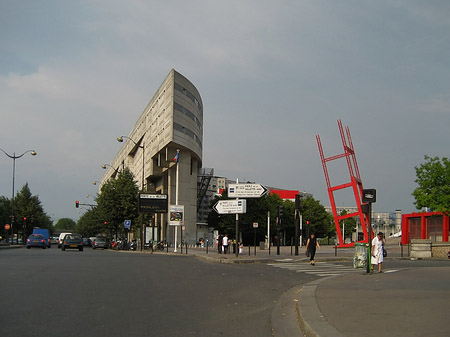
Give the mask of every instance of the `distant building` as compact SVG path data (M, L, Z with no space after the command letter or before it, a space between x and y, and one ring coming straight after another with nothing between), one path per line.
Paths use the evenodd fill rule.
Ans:
M124 137L124 144L111 163L101 180L100 185L104 184L109 178L114 178L119 171L126 167L130 169L134 175L140 189L150 193L168 194L169 205L176 205L176 164L174 160L179 149L179 188L178 205L184 205L184 224L185 228L183 239L191 243L196 242L197 224L197 174L202 165L203 133L203 104L199 93L195 86L184 76L172 69L152 98L127 137ZM174 242L174 227L168 225L168 213L155 215L154 225L157 240L167 239L170 243ZM182 234L179 229L178 235Z

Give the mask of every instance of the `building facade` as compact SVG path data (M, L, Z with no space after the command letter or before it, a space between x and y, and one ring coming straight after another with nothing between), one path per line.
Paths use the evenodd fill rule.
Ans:
M167 194L169 205L184 205L184 212L183 239L190 243L194 243L196 239L197 223L197 174L202 165L203 133L203 106L200 94L194 85L184 76L172 69L146 107L128 136L123 137L124 144L111 163L100 182L101 185L109 179L114 178L118 172L126 167L130 169L134 175L140 189L145 192ZM166 240L170 243L174 243L174 226L168 226L168 213L156 214L152 223L145 225L153 227L154 240ZM179 238L182 230L177 230ZM176 161L177 151L180 152ZM178 181L178 190L176 185Z

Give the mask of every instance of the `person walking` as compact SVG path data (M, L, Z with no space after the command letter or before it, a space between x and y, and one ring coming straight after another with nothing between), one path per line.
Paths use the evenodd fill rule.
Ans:
M223 238L222 244L223 248L223 253L226 254L228 253L228 236L226 233Z
M217 237L217 243L218 253L221 254L222 254L222 247L223 237L220 233Z
M372 259L371 257L372 270L374 270L376 265L378 265L378 273L382 273L383 251L385 242L384 238L384 234L381 232L379 232L376 237L372 240Z
M320 251L320 246L314 233L312 233L308 239L306 245L306 250L310 259L310 265L314 266L315 264L314 258L315 256L316 250L316 246Z

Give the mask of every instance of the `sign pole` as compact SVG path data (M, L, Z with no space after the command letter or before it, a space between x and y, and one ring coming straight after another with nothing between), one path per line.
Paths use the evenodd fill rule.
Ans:
M179 154L180 150L178 149L177 148L176 163L176 204L178 207L179 197ZM174 243L175 247L174 248L174 252L177 252L177 238L178 234L177 232L178 226L175 226L175 232L174 237L175 235Z
M267 234L266 245L266 249L270 249L270 211L268 211L267 214Z
M237 246L239 230L239 215L240 214L236 213L236 218L235 229L236 235L235 233L236 246ZM235 247L235 256L238 257L239 253L237 247ZM236 184L238 184L238 177L236 180ZM238 200L238 198L235 199Z

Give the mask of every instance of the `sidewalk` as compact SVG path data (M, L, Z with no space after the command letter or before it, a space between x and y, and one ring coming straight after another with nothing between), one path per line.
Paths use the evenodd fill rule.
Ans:
M441 267L426 267L394 269L389 267L389 260L408 259L407 246L403 252L397 241L389 241L386 246L388 255L383 273L366 274L365 268L358 272L318 279L305 285L295 287L283 294L277 302L272 313L272 327L274 337L294 336L347 337L410 336L450 336L450 328L447 322L450 288L447 283L450 278L450 263ZM252 246L249 256L247 247L246 253L236 258L234 254L222 255L214 251L192 250L187 252L201 258L222 263L277 263L300 261L306 262L308 258L304 255L304 247L300 249L299 256L291 255L291 247L281 247L280 255L276 255L276 247L270 251L257 249L256 257ZM322 246L316 255L316 261L352 261L355 248L348 248L335 250L333 246Z

